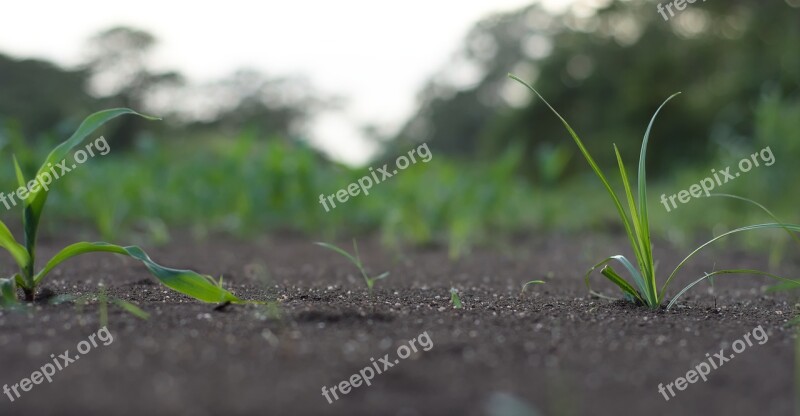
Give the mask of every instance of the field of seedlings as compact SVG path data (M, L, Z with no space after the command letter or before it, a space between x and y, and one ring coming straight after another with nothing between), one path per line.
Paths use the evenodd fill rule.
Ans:
M387 3L318 1L181 5L144 0L134 5L78 0L76 4L52 5L47 19L31 24L42 5L14 4L0 18L0 212L0 415L322 415L467 416L690 415L791 415L800 413L800 197L798 193L800 149L800 2L632 2L620 0L509 0L497 3L461 1Z

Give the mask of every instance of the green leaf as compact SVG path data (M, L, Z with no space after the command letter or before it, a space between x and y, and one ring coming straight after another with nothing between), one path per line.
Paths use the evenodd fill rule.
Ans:
M141 319L145 320L149 319L149 314L141 309L135 305L129 302L119 299L112 299L112 303L129 313Z
M21 269L25 267L30 261L28 253L24 246L23 246L16 241L10 231L4 223L0 220L0 246L6 249L12 256ZM26 285L31 282L25 282Z
M455 288L451 288L450 290L451 298L451 304L452 302L454 308L457 309L462 309L463 305L458 294L458 292Z
M158 118L141 114L126 108L116 108L97 112L87 117L81 124L72 136L54 148L49 154L40 168L32 179L37 179L46 174L52 176L49 172L50 168L63 160L74 147L78 145L90 134L107 122L119 116L128 114L135 115L152 120L158 120ZM25 234L25 245L30 257L30 262L24 269L26 274L33 275L33 263L35 256L35 242L41 215L50 189L40 187L35 192L31 192L24 205L23 221ZM22 172L18 169L18 179L22 178Z
M662 287L659 302L663 301L668 286L671 281L688 260L704 248L716 241L727 236L741 232L763 229L783 228L787 230L796 231L794 232L800 231L800 225L775 223L768 223L766 224L759 224L747 226L735 229L722 234L714 238L699 246L682 260L670 275Z
M642 293L647 293L645 283L640 271L635 268L627 259L627 258L621 255L615 255L607 258L593 266L586 274L584 278L588 289L591 291L590 280L591 273L599 267L605 265L611 261L615 260L624 266L632 276L637 285ZM652 306L654 306L649 302L642 302Z
M12 306L17 304L16 287L14 279L6 278L0 278L0 306Z
M646 180L646 154L650 133L658 114L665 105L673 98L680 94L680 91L667 98L658 108L653 115L649 123L644 136L640 152L638 175L638 188L639 210L641 230L641 239L643 246L643 252L645 259L646 268L643 273L647 279L647 283L650 291L647 296L658 300L659 295L657 290L658 288L653 267L653 258L649 224L649 220L647 203Z
M649 240L645 239L633 195L628 178L626 170L617 146L613 145L620 173L634 228L634 231L637 237L637 243L639 247L639 253L643 254L641 257L637 256L637 260L641 273L636 273L631 271L641 292L646 296L650 305L656 302L657 296L653 295L652 290L648 288L642 274L646 275L650 269L647 257L643 253L646 253L646 246L649 246ZM621 262L627 263L625 267L632 271L632 266L624 256L613 256L611 257ZM638 275L639 279L635 279Z
M81 254L93 252L108 252L130 256L144 263L148 270L166 286L172 289L201 301L212 303L230 302L235 303L242 303L239 299L227 291L210 282L210 277L201 275L193 271L168 268L159 265L151 260L147 254L137 246L120 246L102 242L91 243L87 242L79 242L65 248L55 255L35 277L34 281L37 285L52 269L67 259Z
M765 292L770 293L770 292L787 291L794 290L800 288L800 283L796 283L794 282L784 282L776 284L765 289Z
M338 247L334 245L328 243L320 242L315 242L314 244L327 248L336 252L347 258L354 264L359 267L361 267L360 261L358 260L349 253Z
M17 159L16 156L12 156L14 164L16 177L18 182L18 186L25 188L27 187L26 181L23 174Z
M639 293L626 281L617 274L611 267L606 265L601 271L601 273L620 288L624 293L629 295L634 299L643 304L646 304Z
M751 199L735 195L729 194L723 194L713 193L708 196L713 197L723 197L735 199L747 202L752 204L758 207L766 213L776 223L783 223L772 212L763 205ZM800 238L798 238L797 234L788 229L785 230L789 235L792 238L798 243L800 243Z
M768 276L787 283L791 283L796 285L800 285L800 281L789 279L772 274L756 270L742 269L731 269L727 270L722 270L709 273L686 286L667 304L667 311L671 308L683 294L699 283L716 275L727 274L751 274Z
M527 288L528 286L536 284L545 284L545 282L541 280L532 280L530 281L525 283L522 287L521 292L524 292Z

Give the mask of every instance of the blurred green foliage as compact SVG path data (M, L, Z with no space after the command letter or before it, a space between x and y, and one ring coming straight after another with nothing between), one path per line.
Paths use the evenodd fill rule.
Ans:
M533 162L525 160L518 148L512 147L491 163L459 160L436 154L430 163L417 163L373 187L368 196L358 195L328 212L318 203L320 193L329 195L370 173L366 168L354 168L332 163L304 144L277 138L263 139L252 131L225 140L201 136L169 140L149 138L140 140L134 150L116 152L111 139L109 155L94 157L54 184L60 191L53 193L50 207L55 217L93 224L106 240L134 230L160 242L169 238L169 229L188 228L201 235L217 231L252 237L275 230L297 231L329 238L379 231L383 242L396 248L403 244L447 244L453 256L462 255L475 243L488 243L513 234L547 229L573 231L584 229L614 230L614 211L607 209L606 195L599 191L594 177L585 171L557 185L535 184L519 172L522 164L532 163L544 170L564 162L558 153L544 154ZM700 233L729 229L747 223L769 222L761 211L743 203L720 199L695 199L668 214L656 200L663 193L672 194L709 175L710 169L727 166L769 144L777 161L770 167L764 166L717 189L762 201L785 222L798 222L797 194L789 191L800 178L793 162L800 157L798 142L784 139L800 129L800 103L765 93L756 109L756 141L720 146L717 156L709 159L705 167L683 169L671 177L651 183L651 215L655 236L688 243ZM8 159L13 152L24 166L46 154L46 146L31 148L0 133L1 153ZM17 187L10 164L0 171L0 190L9 193ZM652 139L654 143L665 140L656 133ZM774 239L783 239L786 235L775 233Z
M433 137L432 150L466 159L485 160L502 154L510 145L521 144L525 157L533 160L550 152L572 154L574 150L558 123L551 123L547 107L511 87L505 77L509 71L532 83L571 123L603 167L615 168L614 152L602 152L614 141L619 147L625 160L636 160L643 130L653 111L665 98L678 91L684 93L653 131L660 139L653 142L648 160L651 178L671 175L676 168L705 166L724 142L742 140L754 144L757 118L753 111L763 93L773 92L795 101L800 97L800 23L800 3L795 0L705 2L688 8L666 23L656 11L656 3L609 0L594 13L585 13L586 8L575 8L556 15L537 3L522 9L486 17L474 26L453 59L433 77L419 96L419 109L395 138ZM573 156L565 169L540 170L541 164L526 164L525 174L538 182L550 182L584 170L583 161ZM781 140L800 140L800 132L791 132ZM395 146L388 146L387 153L395 152Z
M453 60L420 91L418 109L397 136L386 139L378 167L425 140L435 157L431 162L414 165L327 213L318 202L320 194L332 194L369 173L366 167L355 168L333 163L299 140L311 115L328 103L301 80L270 77L246 69L209 85L185 87L179 73L155 71L144 64L156 38L135 29L113 28L93 38L90 59L82 69L65 70L45 62L16 60L0 56L0 157L9 162L13 153L27 169L93 107L147 102L147 94L165 86L183 88L176 102L212 101L220 106L212 116L195 118L177 104L164 114L170 120L151 130L117 124L106 135L113 151L107 156L96 157L57 182L49 209L58 217L91 224L108 240L127 232L139 232L158 242L167 240L171 229L188 228L200 235L218 231L251 237L278 230L301 231L327 239L377 231L386 245L447 244L453 256L464 254L471 246L513 234L542 230L613 229L616 219L604 195L563 132L544 106L505 78L510 71L530 80L572 123L600 164L616 170L611 144L615 142L628 162L635 160L647 121L661 100L678 90L685 92L662 115L653 132L648 157L653 235L685 243L701 234L769 220L758 210L734 200L694 200L667 214L656 200L662 193L673 194L709 175L711 169L727 166L769 144L777 161L717 190L758 200L787 222L799 222L795 188L800 178L793 162L800 157L800 4L797 0L708 2L695 5L665 23L652 3L610 0L594 14L574 11L553 15L538 4L483 19L471 29ZM0 192L13 192L16 183L10 162L0 168ZM114 89L89 94L85 84L112 76ZM216 102L215 97L234 97L229 103ZM787 237L776 232L775 241Z
M327 235L360 233L379 229L386 244L442 242L449 244L456 255L487 235L490 229L514 229L527 219L529 202L534 198L528 186L513 174L520 162L519 153L510 151L497 163L466 169L460 164L437 158L435 163L417 163L389 179L374 186L369 196L359 195L327 212L318 202L320 193L331 194L368 174L368 170L334 164L304 145L279 139L262 140L253 133L245 133L234 139L223 141L198 137L170 142L142 140L134 151L115 153L113 141L109 141L111 152L106 156L96 156L53 184L61 190L51 196L53 215L76 221L93 223L105 239L112 239L124 231L141 230L158 240L168 238L166 226L191 228L201 236L210 232L226 232L244 236L254 236L269 230L285 230ZM45 151L44 147L37 152L9 141L2 151L8 158L13 152L25 166ZM8 194L16 188L12 169L0 171L0 188Z

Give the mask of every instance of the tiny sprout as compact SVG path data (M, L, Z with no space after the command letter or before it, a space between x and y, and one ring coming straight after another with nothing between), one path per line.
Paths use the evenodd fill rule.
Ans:
M463 305L458 294L458 293L457 289L451 287L450 292L451 302L453 305L454 309L462 309Z

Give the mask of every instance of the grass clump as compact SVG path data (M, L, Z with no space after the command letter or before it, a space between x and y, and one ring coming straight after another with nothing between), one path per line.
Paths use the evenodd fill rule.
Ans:
M26 182L25 175L14 157L15 171L19 186L30 190L22 204L23 214L24 244L18 243L6 225L0 220L0 246L9 252L19 267L19 272L8 278L0 278L0 305L11 305L17 302L17 288L22 289L25 301L33 301L38 287L49 272L63 262L75 256L93 252L109 252L131 257L142 262L152 274L164 285L176 291L205 302L241 302L236 297L224 289L210 276L202 275L190 270L181 270L164 267L156 263L138 246L123 246L102 242L79 242L65 247L46 263L44 267L37 272L35 266L37 234L47 198L52 187L57 185L55 179L49 187L41 186L42 180L51 168L63 163L69 152L93 132L110 120L123 115L134 115L153 120L158 118L146 116L125 108L105 110L95 113L85 119L70 138L53 148L30 182Z
M732 230L722 234L697 247L677 265L660 288L657 282L648 215L646 176L646 151L651 130L658 114L665 104L680 93L668 97L654 113L645 132L640 152L637 181L638 191L635 199L620 153L615 144L614 148L628 208L628 212L606 177L575 132L565 119L530 85L514 75L509 73L510 78L525 86L544 102L563 124L584 157L612 199L623 225L632 248L638 267L635 267L624 255L613 255L596 264L587 273L584 279L591 292L589 279L593 271L602 266L600 273L613 283L622 291L625 298L635 303L648 306L653 309L659 308L664 300L670 283L677 273L691 257L710 244L727 236L741 232L762 229L782 228L794 232L800 231L800 226L792 224L772 223L750 225ZM784 281L799 283L800 282L757 270L745 269L728 269L707 273L680 290L667 306L668 309L687 291L699 283L716 275L737 274L763 275ZM613 268L608 264L616 262L626 269L633 279L633 284L626 280Z

